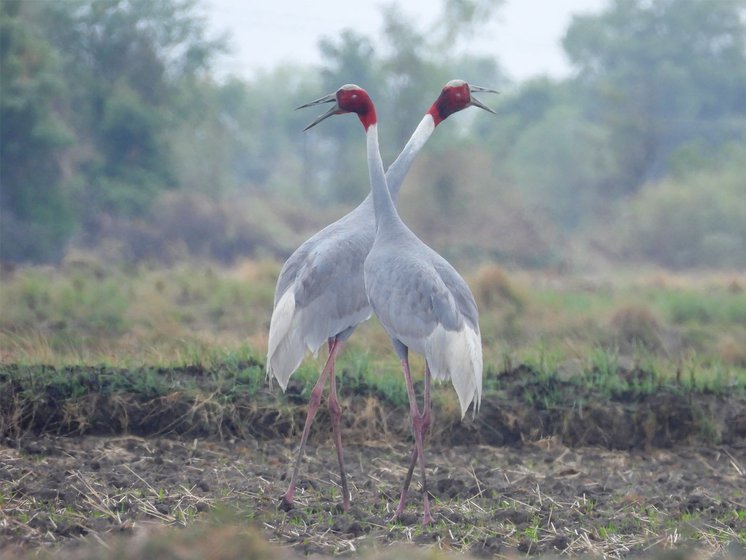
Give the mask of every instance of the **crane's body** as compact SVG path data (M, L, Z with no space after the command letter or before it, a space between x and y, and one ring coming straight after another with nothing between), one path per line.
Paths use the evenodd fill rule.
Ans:
M381 324L387 332L401 361L407 387L415 444L409 469L395 516L400 516L404 509L406 494L415 464L419 458L423 485L424 525L432 522L427 491L424 454L424 437L430 425L430 377L443 380L450 379L458 395L463 415L471 404L478 408L481 398L482 376L482 355L476 303L466 283L447 261L426 245L403 223L397 212L388 187L379 148L375 107L366 92L357 86L347 84L333 94L315 102L336 102L334 107L313 124L335 114L355 112L366 130L366 145L376 230L374 241L363 265L366 295ZM453 113L471 105L487 108L470 96L470 91L486 91L456 80L448 83L423 119L424 125L432 132L438 123ZM422 353L426 362L423 412L417 405L408 358L409 349Z
M363 262L373 244L376 224L372 197L370 193L363 202L343 217L323 229L304 242L286 261L278 278L270 327L268 347L267 372L285 390L290 377L298 367L308 352L316 353L321 345L330 339L337 339L343 342L351 335L357 325L369 318L372 312L364 289ZM435 129L424 117L400 155L390 167L386 175L392 199L396 200L402 183L415 157Z
M279 277L275 294L275 304L270 326L268 360L268 374L277 380L283 390L287 387L288 380L308 352L316 353L321 345L331 338L344 342L352 333L356 326L371 317L371 310L364 290L363 261L373 243L375 226L372 204L363 204L310 238L299 247L285 263Z
M482 351L476 303L465 281L445 259L417 238L405 224L400 220L382 227L364 264L364 274L366 289L373 310L389 336L400 359L406 359L405 348L424 355L433 378L442 381L450 380L456 390L463 415L473 402L477 410L481 399L482 375Z
M349 213L317 233L301 245L286 261L278 278L268 340L267 375L276 380L284 391L290 378L308 352L316 353L325 340L329 348L329 357L312 392L298 454L287 492L282 496L281 507L288 509L292 507L302 453L316 412L319 407L326 379L330 379L329 404L333 433L339 463L344 509L349 509L349 500L339 426L341 418L341 408L337 400L334 368L337 355L358 324L368 319L372 313L365 290L363 263L375 240L376 222L372 196L370 193L363 202ZM396 200L400 187L415 157L435 129L431 116L425 115L399 156L386 173L392 199ZM308 128L321 121L317 118Z

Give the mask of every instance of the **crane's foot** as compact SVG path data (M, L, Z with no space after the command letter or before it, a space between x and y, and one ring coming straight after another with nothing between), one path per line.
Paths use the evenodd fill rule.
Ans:
M294 505L292 495L290 498L286 494L282 496L278 505L278 508L283 511L288 512L294 509Z
M349 504L345 505L344 503L338 503L332 507L331 512L331 513L336 514L348 513L350 511L350 507Z
M432 518L432 516L429 511L426 511L423 516L422 523L423 526L427 526L435 523L433 516Z

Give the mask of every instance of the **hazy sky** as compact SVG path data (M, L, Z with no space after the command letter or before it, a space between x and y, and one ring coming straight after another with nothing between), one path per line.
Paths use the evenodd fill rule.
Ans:
M381 5L389 5L388 1L308 0L274 0L259 2L255 0L206 0L214 30L228 30L232 37L233 53L224 59L223 68L225 72L248 75L258 68L268 68L284 61L313 64L321 61L317 44L322 35L334 36L347 27L376 39L382 23ZM574 13L598 12L607 4L607 0L507 0L493 23L466 47L469 52L495 54L511 77L518 80L539 74L546 74L558 77L568 74L568 66L560 44L561 39ZM432 13L433 6L440 7L438 0L407 0L396 2L406 15L425 24L432 22L437 15Z

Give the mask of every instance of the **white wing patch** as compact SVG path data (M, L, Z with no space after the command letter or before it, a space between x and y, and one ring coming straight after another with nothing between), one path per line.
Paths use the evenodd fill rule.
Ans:
M297 308L295 298L295 284L291 284L277 303L272 314L268 340L267 375L276 379L284 392L290 377L300 365L308 351L317 355L320 346L330 338L368 319L372 310L367 306L355 313L335 319L331 318L324 308L324 299L317 300L307 307Z
M474 413L478 412L481 402L483 360L480 333L465 323L460 331L448 331L439 324L427 338L425 345L425 355L433 378L437 380L451 380L459 400L463 418L470 404L474 402Z
M298 327L297 321L294 321L295 315L295 305L294 288L291 284L285 292L275 307L272 314L269 331L267 365L267 375L275 378L278 382L283 391L285 392L290 375L295 371L302 361L306 351L301 330Z

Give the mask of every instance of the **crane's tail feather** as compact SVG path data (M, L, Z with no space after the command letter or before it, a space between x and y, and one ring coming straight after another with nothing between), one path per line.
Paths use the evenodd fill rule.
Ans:
M302 331L295 320L295 300L293 290L289 288L279 300L272 314L269 333L267 363L267 376L276 379L284 392L290 377L299 366L303 359L307 350L303 340Z
M474 402L474 414L478 411L481 403L483 362L480 332L466 325L459 331L449 331L439 325L427 339L426 348L426 358L433 378L437 380L445 380L450 379L458 396L463 419L470 404Z

